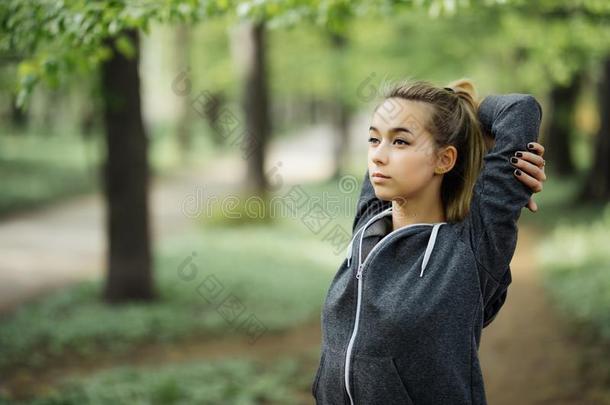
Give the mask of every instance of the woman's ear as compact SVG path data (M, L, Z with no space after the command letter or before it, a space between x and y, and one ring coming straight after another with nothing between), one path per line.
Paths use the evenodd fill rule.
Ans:
M438 154L436 168L437 172L444 173L450 171L454 166L457 160L458 152L454 146L450 145L441 149Z

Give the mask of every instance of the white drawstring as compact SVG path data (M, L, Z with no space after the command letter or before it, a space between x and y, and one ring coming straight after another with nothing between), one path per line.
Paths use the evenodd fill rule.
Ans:
M351 264L354 240L360 232L362 232L359 243L359 249L360 261L362 261L362 244L364 235L364 231L370 223L382 216L386 215L392 211L391 207L381 213L376 215L371 219L355 233L348 246L347 253L347 267L349 268ZM439 227L447 222L442 222L440 223L434 224L424 255L421 268L420 277L423 277L423 274L435 245Z
M431 233L425 252L423 260L422 265L420 276L421 277L422 277L430 256L434 247L439 227L444 223L443 221L443 223L439 223L435 224Z

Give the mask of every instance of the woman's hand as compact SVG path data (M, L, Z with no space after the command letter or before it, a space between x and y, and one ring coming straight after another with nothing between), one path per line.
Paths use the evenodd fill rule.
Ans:
M543 187L543 182L546 181L546 176L544 171L545 161L543 158L544 152L544 147L540 144L536 142L532 142L527 145L528 151L517 151L511 159L511 163L516 169L514 172L515 176L535 193L542 191ZM528 202L527 207L531 212L538 212L538 207L532 196Z

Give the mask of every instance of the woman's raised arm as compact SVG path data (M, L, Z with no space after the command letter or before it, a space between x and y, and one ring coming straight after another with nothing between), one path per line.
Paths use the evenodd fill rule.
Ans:
M528 143L537 141L542 115L541 106L533 96L524 94L489 95L480 103L478 115L483 129L495 139L494 147L484 156L484 167L476 183L469 215L464 219L464 234L471 246L476 257L479 273L494 280L496 285L500 283L512 259L516 245L518 229L517 224L522 208L527 204L532 194L532 190L514 178L510 157Z

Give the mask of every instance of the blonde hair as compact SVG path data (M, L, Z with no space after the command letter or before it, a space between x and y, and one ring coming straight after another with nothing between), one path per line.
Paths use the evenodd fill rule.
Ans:
M456 162L452 169L444 174L441 189L441 196L447 222L457 222L463 220L469 212L475 184L483 165L483 159L487 150L491 145L486 141L478 119L478 113L479 101L475 86L469 79L460 79L450 83L444 87L437 87L426 81L407 81L394 85L385 91L384 100L390 98L397 98L428 103L432 108L432 114L424 125L432 135L436 150L451 145L457 149L458 153Z

